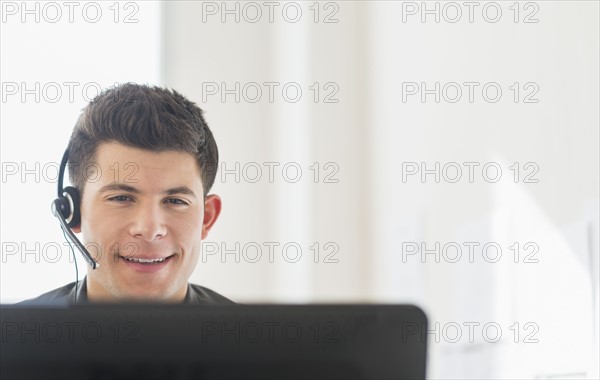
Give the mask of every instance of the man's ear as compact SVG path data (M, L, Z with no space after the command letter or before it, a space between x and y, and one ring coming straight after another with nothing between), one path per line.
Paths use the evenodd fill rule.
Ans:
M216 221L221 211L221 198L217 195L212 194L205 197L204 212L204 216L202 228L202 240L206 239L208 233Z

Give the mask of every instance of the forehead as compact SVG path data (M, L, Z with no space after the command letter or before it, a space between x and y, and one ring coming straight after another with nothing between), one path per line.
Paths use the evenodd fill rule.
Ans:
M133 185L138 184L143 185L170 186L174 185L201 186L200 170L194 156L186 152L170 150L162 152L156 152L128 146L115 142L106 142L99 145L96 150L93 161L102 172L98 182L104 184L114 182L129 182Z

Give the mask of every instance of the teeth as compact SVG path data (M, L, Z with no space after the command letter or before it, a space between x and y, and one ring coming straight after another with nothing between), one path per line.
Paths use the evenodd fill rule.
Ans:
M126 260L131 262L148 263L157 263L162 262L166 259L165 258L153 259L133 258L125 258Z

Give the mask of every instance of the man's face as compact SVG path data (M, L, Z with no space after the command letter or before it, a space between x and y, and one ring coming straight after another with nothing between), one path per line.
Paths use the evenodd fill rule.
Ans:
M214 195L203 197L203 187L198 165L192 155L184 152L170 151L158 153L130 147L114 142L107 142L98 146L94 160L99 175L86 182L81 203L81 227L74 230L83 234L84 243L100 265L96 270L89 269L87 278L88 298L92 301L143 300L168 301L182 301L186 294L188 280L197 263L201 248L201 243L216 220L220 211L220 199Z

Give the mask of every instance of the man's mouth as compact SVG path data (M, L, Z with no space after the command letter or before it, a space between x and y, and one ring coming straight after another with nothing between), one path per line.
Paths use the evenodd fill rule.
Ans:
M126 262L142 264L147 265L155 265L163 263L169 260L173 255L171 255L167 257L157 258L145 258L127 257L121 256L119 257L125 260L125 262Z

